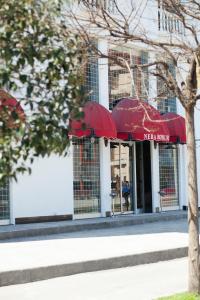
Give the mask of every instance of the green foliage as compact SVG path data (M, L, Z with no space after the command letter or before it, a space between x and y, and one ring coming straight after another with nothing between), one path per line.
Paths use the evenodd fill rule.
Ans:
M180 293L182 294L177 294L172 296L160 298L157 300L200 300L200 295L188 293Z
M79 116L79 108L84 100L80 89L79 66L82 64L83 54L80 50L78 37L71 33L66 26L64 21L61 17L62 1L36 0L0 0L0 88L4 88L11 93L16 92L20 97L21 104L25 109L25 113L26 117L24 121L20 120L18 113L5 106L3 110L0 105L0 182L7 177L12 177L16 178L17 173L22 173L26 171L32 172L29 166L36 156L45 156L55 153L66 156L69 143L67 123L70 115ZM10 119L14 125L10 126Z

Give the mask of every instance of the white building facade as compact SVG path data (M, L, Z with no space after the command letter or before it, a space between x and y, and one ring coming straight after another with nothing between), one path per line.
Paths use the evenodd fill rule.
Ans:
M159 143L152 140L135 141L134 139L122 140L118 138L106 141L103 137L85 137L81 138L71 137L71 143L67 157L58 157L53 155L49 158L39 159L33 164L32 175L19 176L18 182L11 182L0 191L0 225L44 221L67 220L85 218L108 217L114 214L130 214L159 213L171 210L181 210L187 208L187 166L186 145L178 143ZM86 89L92 92L88 100L97 102L111 112L121 98L139 98L147 102L162 113L172 112L184 117L184 111L179 101L170 94L164 99L157 97L160 84L155 77L149 76L147 72L141 72L134 70L131 76L128 69L120 67L107 58L93 58L89 60L85 70L85 81ZM112 44L102 37L96 40L98 47L104 54L119 57L140 64L148 62L150 57L155 54L138 47ZM198 121L200 114L197 106L195 113L195 122L197 149L197 157L200 155L200 125ZM160 31L166 29L160 20L161 16L155 13ZM200 164L197 158L198 183L200 189ZM182 33L181 26L175 23L173 29ZM125 196L125 186L129 187L127 196ZM146 18L147 25L151 22Z

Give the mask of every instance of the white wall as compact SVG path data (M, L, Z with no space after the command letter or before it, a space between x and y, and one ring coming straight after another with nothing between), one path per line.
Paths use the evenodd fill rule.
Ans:
M13 182L11 187L12 191L12 214L14 218L24 217L41 216L73 214L73 171L72 148L70 146L68 157L60 157L53 155L49 158L39 159L35 162L32 168L32 175L28 176L29 175L20 176L17 183Z

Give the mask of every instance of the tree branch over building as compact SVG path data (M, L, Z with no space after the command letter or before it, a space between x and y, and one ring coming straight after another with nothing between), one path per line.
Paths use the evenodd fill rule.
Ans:
M188 180L188 209L189 231L189 290L200 293L199 254L198 207L197 174L196 173L196 157L194 123L194 109L198 99L200 98L199 92L200 84L200 48L199 40L200 24L200 5L199 1L191 0L184 1L178 0L158 0L122 1L112 0L112 10L109 6L110 1L99 1L79 0L80 8L75 13L72 9L67 15L75 20L76 28L82 38L88 41L94 38L102 38L107 39L110 44L120 45L143 49L154 54L152 59L143 65L141 64L130 65L130 69L139 68L148 68L151 74L162 80L168 91L174 93L181 103L185 110L187 133ZM126 63L117 58L109 57L109 54L101 53L96 48L96 52L101 57L106 57L125 67ZM169 61L173 63L175 74L170 68Z

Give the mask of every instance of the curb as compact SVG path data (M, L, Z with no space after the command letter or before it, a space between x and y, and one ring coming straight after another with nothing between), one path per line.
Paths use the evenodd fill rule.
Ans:
M148 223L163 221L170 221L175 220L186 219L187 214L182 212L177 214L167 214L165 213L148 215L148 216L143 215L130 217L126 216L121 219L109 218L104 218L104 220L100 222L95 222L84 223L74 224L59 224L55 226L55 224L49 225L45 227L43 222L43 226L35 228L27 228L19 229L16 227L21 225L13 226L13 231L12 228L6 231L0 231L0 240L4 240L18 238L23 238L37 236L66 233L82 231L93 230L99 229L112 228L126 226L137 225L141 224Z
M165 261L185 257L187 256L188 249L186 246L181 248L169 249L152 252L115 257L108 258L81 262L77 262L68 264L56 265L40 267L29 269L0 272L0 286L6 286L10 285L28 283L38 281L45 280L58 277L66 276L83 273L90 272L112 269L141 265L143 264L156 263L160 261Z

